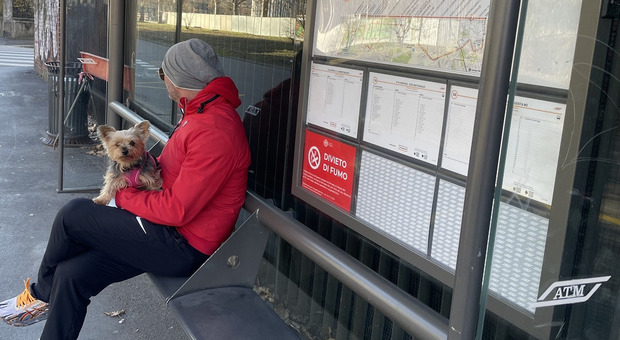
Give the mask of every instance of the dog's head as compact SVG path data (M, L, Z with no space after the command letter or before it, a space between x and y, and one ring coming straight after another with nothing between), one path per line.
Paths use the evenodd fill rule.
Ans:
M144 154L149 134L148 130L150 125L149 121L143 121L128 129L124 130L117 130L110 126L104 125L100 125L97 130L102 144L111 160L119 164L120 168L130 168L138 162Z

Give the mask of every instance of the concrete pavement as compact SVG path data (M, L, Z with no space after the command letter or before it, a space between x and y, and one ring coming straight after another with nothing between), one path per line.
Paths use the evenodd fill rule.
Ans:
M48 124L48 95L47 82L37 76L31 67L0 66L0 255L4 259L0 263L0 300L14 297L24 289L23 280L29 277L36 279L38 265L45 250L51 224L56 212L65 202L75 197L92 197L93 193L57 193L58 163L58 151L42 143ZM99 295L93 298L88 310L88 314L79 339L84 340L122 340L126 339L173 340L187 339L187 337L165 305L163 300L144 274L133 279L109 286ZM44 323L22 328L14 328L2 323L0 327L0 340L38 339ZM0 38L0 54L4 46L32 48L32 41L25 40L15 41ZM122 324L120 318L106 316L103 312L112 312L126 309Z

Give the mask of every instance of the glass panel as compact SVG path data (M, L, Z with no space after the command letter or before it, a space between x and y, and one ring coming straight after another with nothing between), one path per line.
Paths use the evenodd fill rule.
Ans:
M290 187L292 148L294 142L299 84L299 68L301 61L301 45L303 41L303 14L305 10L305 2L264 2L264 6L260 6L258 1L223 0L214 2L184 1L181 32L181 41L193 38L203 39L213 46L219 56L227 75L233 79L239 90L242 103L237 110L244 123L252 155L248 187L264 197L274 199L279 206L285 196L290 198Z
M101 78L85 76L82 71L89 72L86 64L79 63L83 52L102 57L107 57L107 23L108 1L74 1L66 1L65 73L64 82L64 107L63 132L64 136L62 158L62 183L59 188L60 191L68 191L95 190L99 188L105 168L105 159L96 148L98 142L94 134L96 126L105 123L105 109L107 93L107 83ZM60 117L58 106L60 99L58 95L59 88L58 63L52 63L53 67L48 67L49 101L49 128L44 143L55 146L59 145L58 141ZM92 30L98 34L84 34L88 30Z
M134 55L126 56L126 60L132 60L135 82L134 91L130 93L130 101L133 109L162 129L168 131L177 119L175 106L169 99L164 85L157 76L157 70L167 49L174 44L177 32L176 23L180 22L178 29L180 41L195 38L204 40L213 46L219 56L227 75L233 79L239 90L242 103L237 110L244 123L252 152L249 187L265 197L281 202L283 196L290 197L290 187L292 152L290 147L294 142L299 85L299 74L304 28L305 1L285 2L265 2L264 7L255 1L183 1L181 17L177 17L177 3L173 1L143 1L127 4L128 11L136 14L134 41L128 45L136 45ZM291 198L288 204L293 204Z
M255 289L263 298L273 304L275 311L292 327L296 329L302 334L302 338L313 339L413 339L404 329L385 316L370 304L287 243L276 237L272 237L266 249L259 272ZM349 229L322 216L315 225L317 233L326 238L412 296L418 299L443 316L448 317L452 291L412 266L379 248Z
M528 6L525 30L519 33L524 42L518 67L519 83L510 100L498 183L503 183L497 195L487 262L488 275L484 289L487 301L481 338L544 339L617 339L619 335L618 280L619 218L618 184L620 176L616 154L620 150L617 114L620 85L616 76L620 58L615 42L618 26L607 13L608 8L574 0L563 3L561 8L551 1L523 2Z
M134 82L133 92L130 93L130 100L132 108L151 121L156 126L163 130L170 130L177 120L173 103L169 98L164 84L159 77L157 72L168 48L175 43L176 29L176 14L177 2L173 0L142 0L137 2L127 2L128 13L135 14L134 22L127 27L136 27L132 34L126 35L136 40L130 40L130 45L136 46L133 55L126 56L127 64L131 63L132 67ZM133 30L127 30L130 34Z

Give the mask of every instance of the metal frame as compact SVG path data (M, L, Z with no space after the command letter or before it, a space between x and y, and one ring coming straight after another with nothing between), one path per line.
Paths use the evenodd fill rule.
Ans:
M59 30L60 28L59 37L59 72L58 77L59 85L58 94L60 99L58 102L58 108L59 116L58 125L59 166L58 185L57 191L63 192L64 170L64 109L65 105L64 101L65 93L64 95L65 77L65 52L66 30L66 0L59 0L59 7L60 11L59 16Z
M468 176L456 274L446 276L446 272L426 258L395 242L385 235L367 226L353 216L322 200L301 187L301 173L303 158L305 119L305 109L308 104L308 87L303 79L308 79L314 31L309 29L304 52L300 109L298 115L294 170L293 194L356 231L438 279L447 285L454 288L450 316L449 339L473 339L476 335L478 320L477 316L480 310L481 292L493 198L495 190L495 181L503 128L506 99L508 93L520 4L519 0L491 1L487 41L485 45L484 58L477 105L475 130ZM313 27L317 5L315 1L310 3L309 27ZM400 314L392 317L397 322L404 315Z
M123 102L123 97L124 46L124 26L125 20L124 1L118 0L109 0L109 27L108 46L109 58L108 103L115 101ZM106 114L107 124L116 128L120 128L121 121L119 117L109 111Z
M583 136L582 132L586 123L585 117L587 113L599 109L591 107L588 100L592 85L591 81L593 68L597 55L597 39L599 32L599 24L601 17L602 2L598 1L593 2L585 1L581 5L580 21L578 29L573 66L569 87L566 113L567 117L573 116L571 120L572 126L565 126L560 145L560 161L557 168L553 201L553 208L550 215L548 233L553 234L555 238L548 238L545 248L539 291L539 295L554 282L571 276L575 258L565 259L566 247L574 245L574 238L571 234L570 226L574 226L574 216L570 213L574 208L575 194L567 194L573 192L573 188L580 188L585 178L575 177L579 163L562 164L562 160L578 159ZM562 315L567 306L559 306L554 308L537 309L532 323L539 324L552 324L554 316ZM553 335L551 327L540 329L538 336L548 338Z
M477 333L478 319L472 316L480 314L482 286L495 188L495 184L506 109L506 99L508 95L520 4L519 0L491 2L489 27L487 31L487 43L485 48L474 129L461 227L460 243L457 260L453 297L451 306L450 333L449 339L473 339Z

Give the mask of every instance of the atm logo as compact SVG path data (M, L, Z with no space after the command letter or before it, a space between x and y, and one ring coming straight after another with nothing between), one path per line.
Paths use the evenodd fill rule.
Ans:
M608 281L612 276L605 276L595 278L581 279L562 281L558 281L554 283L539 297L537 301L530 306L534 307L540 307L553 306L578 303L587 301L600 287L603 283Z

